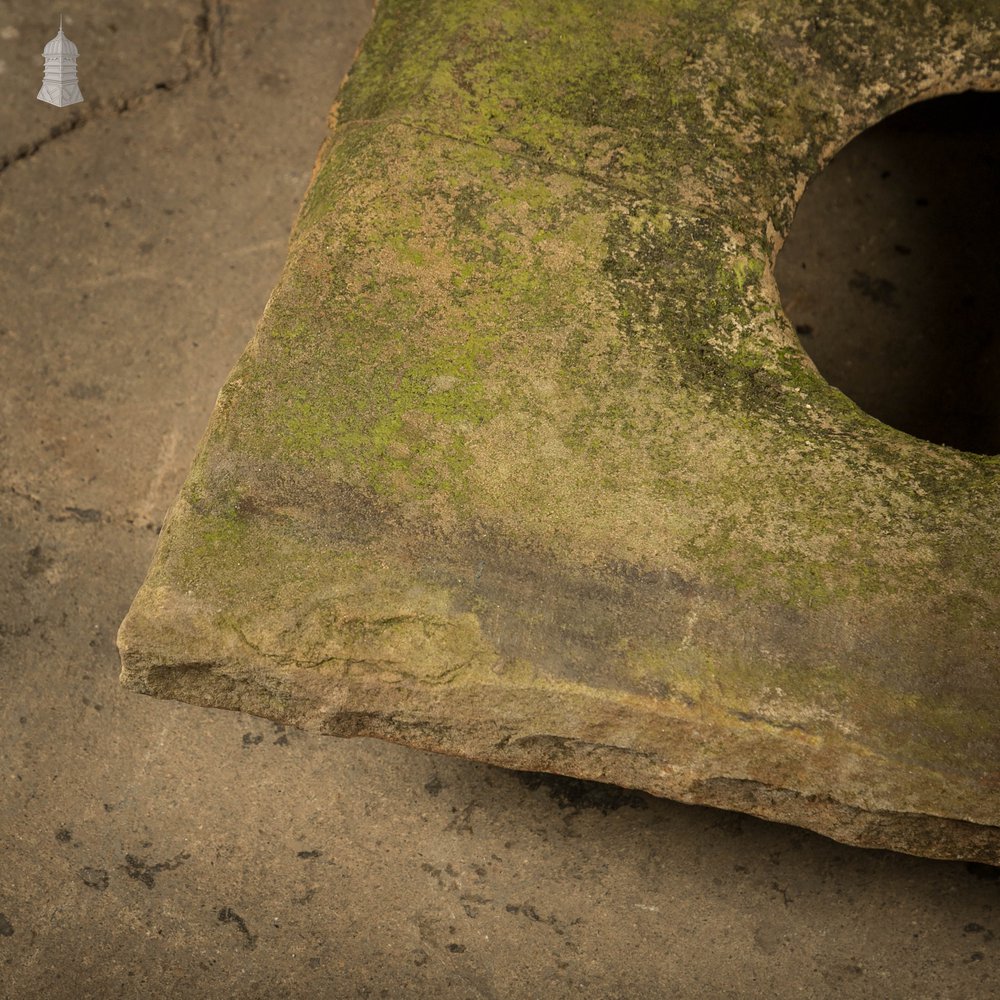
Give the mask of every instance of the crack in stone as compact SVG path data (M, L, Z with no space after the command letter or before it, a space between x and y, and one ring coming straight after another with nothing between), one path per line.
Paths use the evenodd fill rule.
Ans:
M193 47L196 54L193 64L186 59L183 73L178 76L158 81L132 94L107 98L97 98L85 104L83 109L76 108L69 112L69 117L51 127L47 135L25 143L12 153L0 155L0 175L16 162L30 158L46 145L96 119L120 115L141 106L147 97L158 92L173 92L206 72L215 78L221 72L221 51L227 5L219 0L202 0L202 11L195 19L196 34ZM190 43L183 49L191 49Z

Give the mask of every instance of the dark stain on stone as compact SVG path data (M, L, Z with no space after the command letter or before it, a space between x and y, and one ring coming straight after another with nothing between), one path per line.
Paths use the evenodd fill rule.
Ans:
M700 582L687 579L670 567L651 566L621 558L604 559L596 568L568 565L555 553L524 544L493 522L475 517L443 539L434 519L414 519L372 492L339 483L319 495L306 475L272 475L266 467L241 469L240 516L269 519L286 504L304 508L299 530L305 540L314 534L318 544L363 546L376 539L392 539L401 556L420 568L420 578L451 591L453 611L475 613L486 636L502 655L514 659L527 656L549 676L574 680L584 674L593 684L619 685L622 638L642 639L655 621L657 642L680 641L693 598L711 595ZM329 730L339 736L378 736L389 729L376 713L353 713L357 731L351 729L350 712L333 719ZM222 471L207 475L206 492L224 493L230 486ZM769 392L767 372L745 375L754 392ZM210 514L212 509L193 503L195 512Z
M993 940L995 936L993 931L978 922L969 922L963 928L964 934L983 934L983 943L987 943Z
M456 891L457 887L455 882L450 882L445 878L445 874L453 880L459 879L459 871L449 863L442 868L436 867L432 863L425 862L421 864L421 870L432 876L436 881L439 888L450 888ZM475 898L467 896L462 896L461 899ZM492 900L485 900L486 903Z
M545 789L559 808L580 812L587 809L598 810L605 815L621 808L648 809L648 796L643 793L611 785L545 773L517 771L516 776L530 791Z
M326 720L319 731L341 737L365 736L390 739L392 734L404 732L423 739L432 738L436 740L444 740L450 733L449 727L443 723L433 723L422 720L403 720L392 714L387 715L377 711L351 711L340 712Z
M466 948L464 945L456 943L451 943L447 946L449 952L454 953L461 953L465 952Z
M300 859L312 859L320 857L322 853L320 850L306 850L297 852L297 857Z
M253 734L248 732L243 734L242 743L245 748L250 746L259 745L262 741L264 737L260 734Z
M443 888L445 884L442 875L442 869L436 867L432 864L428 862L421 863L421 869L436 878L439 886Z
M597 562L595 566L604 578L608 580L612 586L619 585L649 587L656 587L664 584L685 594L694 594L697 588L679 574L671 570L653 569L639 565L624 559L612 559Z
M431 797L437 797L445 786L441 781L440 777L436 773L429 781L424 784L424 789Z
M32 548L29 552L25 567L24 573L25 577L32 577L41 574L53 564L53 558L44 554L40 545Z
M61 827L55 831L55 839L61 843L66 843L70 842L72 838L72 834L71 830L65 827Z
M97 384L89 384L80 382L76 382L69 388L68 392L71 397L78 400L103 399L105 395L105 391L103 387Z
M130 854L126 855L124 867L127 875L131 878L141 882L149 888L153 888L155 884L155 875L178 868L182 863L190 857L189 852L183 852L170 861L164 861L150 865L145 860Z
M433 519L413 519L370 491L341 484L319 496L307 477L282 473L279 487L273 488L260 478L269 471L247 467L239 472L252 496L242 500L258 519L270 519L283 503L303 507L300 535L323 545L346 543L362 547L378 536L410 565L420 566L419 579L450 592L453 612L475 614L486 638L503 657L530 659L546 677L576 681L584 676L592 686L622 687L623 641L640 642L648 636L663 647L682 641L684 623L697 597L713 601L731 597L725 589L684 577L670 567L611 558L594 567L569 565L553 551L524 544L493 522L478 517L449 532L446 541ZM448 727L387 718L375 712L345 711L330 719L321 730L340 736L367 736L399 740L404 725L409 738L448 736ZM818 657L813 643L805 643L802 616L785 604L762 607L758 643L787 649L809 670ZM707 646L723 639L727 623L705 619L703 640ZM768 393L769 373L744 374L748 391ZM205 491L222 493L229 488L222 472L209 473ZM650 679L631 680L637 693L673 697L673 691L650 690ZM191 670L184 666L184 685L190 685ZM168 682L155 679L163 692Z
M810 336L813 332L813 327L808 324L799 324L795 326L796 333L800 336Z
M14 935L14 927L4 913L0 912L0 936L7 937Z
M562 920L554 914L542 916L533 904L523 903L521 904L505 904L505 911L513 915L522 915L535 922L549 926L559 935L565 935L567 930L581 923L583 919L578 917L568 922Z
M84 883L90 887L102 891L108 887L109 883L109 873L104 869L99 869L87 867L80 870L79 874Z
M787 887L779 885L777 881L773 881L771 886L773 890L781 895L785 907L790 905L793 901L793 900L788 893Z
M69 507L65 507L64 510L82 522L87 523L97 523L102 520L103 514L101 510L89 508Z
M473 810L479 807L479 803L473 800L460 810L456 807L452 807L453 817L444 828L446 832L464 833L473 834L474 830L471 821L471 817Z
M480 906L492 903L493 899L477 894L464 894L459 897L464 911L470 919L474 919L478 917L480 910Z
M746 722L757 723L762 722L775 728L784 729L795 730L806 732L806 728L802 724L791 722L781 722L758 713L743 711L735 711L732 716Z
M891 307L896 305L895 297L896 287L892 282L883 278L874 278L866 272L859 270L855 270L854 275L848 282L850 288L858 292L873 302Z
M483 632L501 655L513 659L528 658L549 677L573 680L585 675L595 686L620 684L616 668L624 656L619 641L649 632L649 622L668 623L658 639L669 643L690 609L692 598L701 593L699 586L670 569L637 564L624 559L609 559L594 568L569 566L553 553L524 545L494 525L479 521L450 536L445 550L429 525L412 533L406 557L421 567L421 577L450 591L454 611L475 613Z
M234 923L244 936L244 946L249 949L255 948L256 944L256 936L250 932L244 919L230 907L221 907L218 913L218 920L222 923Z
M894 247L895 252L901 255L910 255L912 251L910 247L902 244L895 244Z

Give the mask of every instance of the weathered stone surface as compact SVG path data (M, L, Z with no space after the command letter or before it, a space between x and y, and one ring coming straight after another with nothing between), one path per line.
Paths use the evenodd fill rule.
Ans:
M1000 86L1000 33L996 0L796 2L404 2L385 0L349 80L292 237L287 266L251 344L224 388L198 457L164 529L155 562L119 634L124 684L150 694L237 709L331 734L375 736L506 765L589 777L803 825L851 843L1000 864L1000 461L924 443L874 421L816 375L788 326L772 277L773 260L806 180L855 133L908 102L947 91Z

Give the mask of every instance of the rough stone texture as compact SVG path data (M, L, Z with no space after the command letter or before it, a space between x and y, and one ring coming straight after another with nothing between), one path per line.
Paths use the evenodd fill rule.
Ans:
M1000 85L1000 34L995 3L858 3L655 3L385 3L345 89L292 237L287 265L252 342L224 388L199 455L165 527L153 566L119 634L124 684L142 692L251 713L327 734L374 736L511 766L589 777L798 824L851 843L1000 864L1000 462L915 440L868 417L814 373L781 310L771 268L804 182L855 133L905 104L934 94Z
M564 777L517 772L370 739L332 739L233 712L147 698L119 686L115 633L154 555L158 523L182 484L222 381L245 346L284 262L290 223L305 190L331 100L369 20L368 0L244 0L228 7L218 74L202 68L184 85L162 92L137 72L133 85L149 95L126 111L91 118L0 173L0 973L2 1000L85 1000L218 997L275 998L470 1000L726 998L995 1000L1000 994L999 868L847 847L799 828ZM11 153L34 136L35 90L2 107L19 111L1 149ZM139 37L147 54L166 41L152 15ZM19 3L0 26L31 25L34 9ZM92 0L87 15L120 13L119 0Z

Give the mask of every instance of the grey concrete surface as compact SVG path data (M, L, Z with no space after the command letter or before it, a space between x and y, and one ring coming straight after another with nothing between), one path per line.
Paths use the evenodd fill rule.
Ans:
M33 101L41 74L33 55L51 35L46 10L24 2L0 4L0 324L0 998L123 997L672 997L988 998L1000 995L1000 870L848 848L803 831L597 785L509 772L368 741L341 741L289 731L249 717L147 699L120 690L114 634L147 567L164 512L182 480L222 380L248 339L281 268L288 230L324 131L327 109L371 16L367 0L126 5L97 0L66 24L80 51L80 86L101 105L57 110ZM117 39L133 31L135 57L124 58Z

